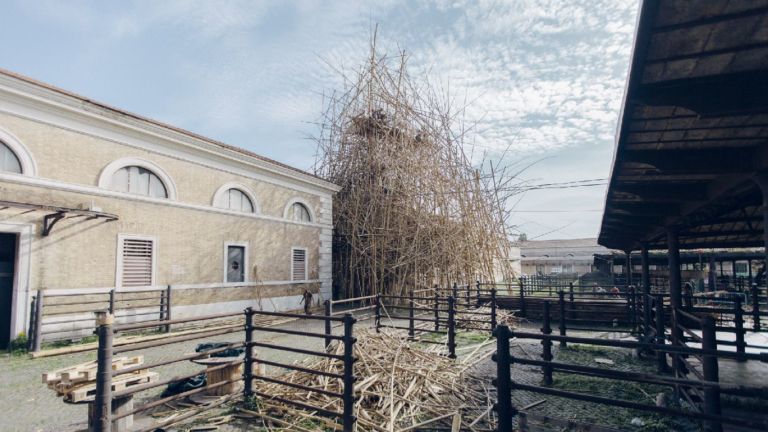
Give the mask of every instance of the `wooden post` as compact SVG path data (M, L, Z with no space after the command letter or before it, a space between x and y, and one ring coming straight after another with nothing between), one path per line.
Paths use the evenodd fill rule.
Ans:
M375 329L376 333L380 333L381 310L381 294L376 293L375 314Z
M702 348L705 350L717 350L716 333L714 319L710 316L706 316L702 318ZM720 392L718 388L710 387L704 387L704 413L711 415L721 415L721 409ZM705 354L703 357L703 373L705 381L715 382L719 382L719 369L717 355ZM704 421L704 430L708 432L722 432L722 423L715 421Z
M356 417L354 415L354 406L355 402L354 391L354 383L355 379L354 370L354 365L355 359L353 354L355 339L353 335L353 327L355 320L350 313L346 313L343 318L344 334L343 340L344 346L344 361L343 382L344 386L343 391L343 432L353 432L355 428Z
M112 375L113 331L114 316L106 312L96 312L96 322L98 337L96 388L95 398L93 403L95 420L94 424L95 432L111 432L112 426L111 414L112 402L112 391L111 387Z
M546 335L552 334L550 318L550 303L548 300L543 302L543 325L541 329L541 332ZM551 362L553 357L552 354L552 343L551 339L542 339L543 350L542 355L542 359L546 362ZM552 367L546 365L542 367L544 378L544 385L548 386L552 386Z
M165 300L166 304L165 311L165 319L169 321L172 319L172 285L167 285L166 289ZM167 333L171 331L171 325L166 323L164 331Z
M491 288L491 333L493 333L497 325L497 293L495 288Z
M456 346L455 337L456 333L455 310L455 299L449 295L448 300L448 340L447 344L449 351L448 357L452 359L456 359Z
M734 304L734 320L736 336L736 349L738 354L744 354L746 349L745 336L742 302L740 297L736 297ZM747 360L741 357L737 359L740 363Z
M324 300L324 316L325 314L324 325L325 334L324 345L327 352L330 346L332 341L330 337L332 333L332 329L330 317L331 315L331 304L330 300ZM377 330L378 332L378 325Z
M244 396L246 400L253 396L253 344L252 346L253 338L253 311L251 307L247 307L244 312L245 318L245 344L244 371L243 375L244 383Z
M44 290L41 289L37 291L37 301L35 311L35 320L34 337L33 352L37 352L41 350L42 336L43 312L45 297Z
M511 393L512 388L510 367L511 363L511 359L509 341L511 332L506 325L499 325L494 332L496 337L496 352L492 358L497 364L496 378L493 382L497 389L497 404L494 406L498 416L498 432L513 432L513 418L517 413L512 404Z
M559 314L559 332L560 336L566 336L566 320L565 297L564 299L565 294L562 290L558 292ZM560 343L560 347L563 348L567 347L566 341L562 340Z

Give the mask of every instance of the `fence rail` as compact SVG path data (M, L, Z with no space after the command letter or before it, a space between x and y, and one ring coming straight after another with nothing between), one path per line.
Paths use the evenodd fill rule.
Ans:
M768 400L768 387L755 387L729 384L719 382L717 359L739 357L736 353L717 350L712 337L714 330L710 325L703 348L653 343L552 335L545 323L540 334L516 332L503 325L498 326L495 331L497 346L493 358L497 365L495 384L498 401L495 408L499 417L499 432L509 432L513 431L513 418L519 413L512 403L512 390L519 390L618 407L627 408L679 417L703 420L708 431L720 431L723 423L757 430L768 430L768 422L762 420L721 415L720 409L720 393L744 397L757 397ZM630 372L555 362L550 354L553 342L582 344L639 350L644 349L677 356L684 355L699 356L704 359L704 379L692 379ZM660 385L675 388L685 387L699 389L703 394L703 401L698 410L689 411L551 388L553 372L582 375L606 379ZM509 340L513 338L540 340L544 346L542 361L512 356ZM544 373L543 386L534 386L512 381L511 367L516 364L540 366ZM768 362L768 354L743 354L746 359Z
M32 299L29 327L28 350L34 352L40 351L43 342L71 341L95 334L96 329L92 316L95 311L107 311L118 321L149 322L171 320L172 295L171 286L165 288L137 291L118 291L114 288L108 292L83 294L64 294L48 293L44 290L38 290ZM167 324L159 323L156 330L169 332L170 328Z
M352 432L355 426L354 406L355 358L353 354L355 341L353 331L356 320L349 313L342 316L323 315L319 316L290 313L259 311L248 307L244 312L208 315L181 319L153 321L144 323L115 325L113 316L105 311L97 313L96 325L98 337L96 392L93 403L93 414L89 419L89 427L96 432L111 432L118 421L167 403L200 393L225 388L227 394L215 402L203 405L189 413L158 422L140 430L148 432L174 424L230 401L255 397L285 404L323 416L339 420L343 431ZM113 371L111 366L113 355L216 336L236 333L244 333L241 341L227 343L217 348L198 353L181 355L155 362ZM241 347L245 351L242 356L225 360L203 370L113 391L113 380L124 375L181 362L208 359L210 355ZM236 323L216 330L146 342L139 342L118 346L114 346L113 335L120 332L166 325L215 320L223 318L239 318ZM261 392L254 385L255 380L313 392L340 399L343 407L341 412ZM298 365L263 359L254 354L254 347L326 358L340 362L343 372L339 374L322 370L316 370ZM282 378L280 374L267 376L254 373L257 364L267 365L281 370L298 371L314 375L340 379L343 385L341 393L295 383ZM203 372L209 379L205 386L147 402L135 408L122 402L142 392L197 376ZM342 335L301 331L256 324L255 319L286 318L316 320L342 323L344 329ZM309 339L323 339L325 349L319 351L260 341L261 337L270 333L291 335ZM333 340L343 344L343 354L338 355L328 352ZM213 382L211 372L230 371L224 377ZM234 386L243 382L243 391L238 391ZM114 406L128 406L129 408L115 411ZM242 367L242 372L231 373L233 369Z

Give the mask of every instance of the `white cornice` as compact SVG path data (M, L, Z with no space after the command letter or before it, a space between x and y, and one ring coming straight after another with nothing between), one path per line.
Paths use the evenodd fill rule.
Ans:
M0 111L131 146L137 147L161 154L273 183L292 183L294 189L315 193L319 192L332 193L339 190L338 186L307 174L227 148L212 142L117 111L38 85L0 73ZM254 168L263 173L254 172Z
M0 172L0 183L5 182L45 188L70 192L145 203L220 214L251 219L257 219L286 224L322 228L332 228L331 225L312 222L302 222L256 213L247 213L205 205L201 205L166 199L114 191L92 186L69 183L36 177L30 177L18 174Z

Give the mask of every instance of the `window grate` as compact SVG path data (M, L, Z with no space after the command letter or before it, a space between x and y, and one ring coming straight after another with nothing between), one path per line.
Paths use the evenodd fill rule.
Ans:
M121 279L122 285L126 287L133 286L148 286L152 285L153 240L129 239L123 239L122 250L122 275Z
M296 281L301 280L307 280L306 261L306 250L300 249L292 249L292 280Z

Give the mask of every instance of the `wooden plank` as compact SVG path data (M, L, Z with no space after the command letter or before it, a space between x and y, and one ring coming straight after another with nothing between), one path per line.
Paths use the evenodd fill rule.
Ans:
M156 382L159 378L159 374L155 372L139 371L138 372L124 375L112 381L112 387L113 391L121 390L133 386L152 382ZM65 396L65 400L72 402L92 401L95 396L96 390L96 384L92 383L71 389Z

